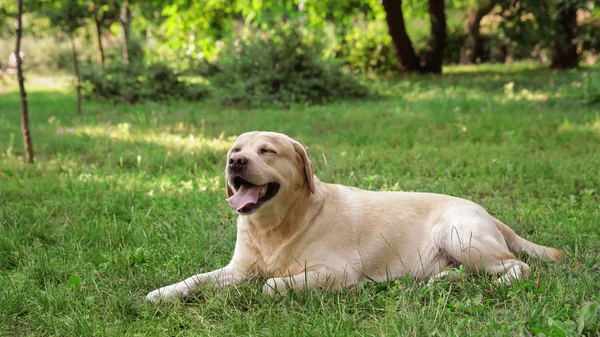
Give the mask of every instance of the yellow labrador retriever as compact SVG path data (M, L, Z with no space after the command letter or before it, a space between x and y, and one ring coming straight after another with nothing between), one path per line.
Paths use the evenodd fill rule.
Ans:
M264 293L284 292L289 289L338 289L351 286L366 280L385 281L409 274L420 280L459 276L451 268L462 264L473 271L484 270L499 276L498 282L506 283L528 275L529 266L516 258L511 251L522 252L554 262L562 253L557 249L538 245L519 237L512 229L490 215L480 206L470 201L450 196L427 193L393 192L372 192L344 186L323 183L313 173L313 166L301 144L285 135L271 132L249 132L239 136L228 153L226 169L227 202L239 215L237 219L237 241L231 262L227 266L211 272L195 275L175 284L152 291L146 298L151 301L167 300L187 296L204 284L223 286L237 283L257 275L269 278L263 288Z

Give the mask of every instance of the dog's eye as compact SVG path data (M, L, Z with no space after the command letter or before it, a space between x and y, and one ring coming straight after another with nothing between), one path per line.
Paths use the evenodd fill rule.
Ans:
M235 148L230 152L235 153L240 152L240 148Z
M259 150L260 154L270 153L275 154L276 154L276 152L270 149L266 148L262 148Z

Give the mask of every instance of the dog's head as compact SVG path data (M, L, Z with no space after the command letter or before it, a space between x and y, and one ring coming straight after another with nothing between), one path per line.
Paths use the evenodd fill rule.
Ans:
M269 211L271 209L280 209L291 201L300 193L315 193L315 188L313 174L313 166L303 146L298 142L283 134L271 132L247 132L238 137L228 152L227 156L226 173L227 200L230 205L237 213L245 215L257 212Z

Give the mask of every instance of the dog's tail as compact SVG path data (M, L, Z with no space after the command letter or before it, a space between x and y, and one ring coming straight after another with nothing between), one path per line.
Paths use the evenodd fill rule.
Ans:
M508 226L496 219L493 220L504 237L509 249L515 252L524 252L530 256L542 259L548 261L555 261L564 254L562 251L555 248L538 245L519 236Z

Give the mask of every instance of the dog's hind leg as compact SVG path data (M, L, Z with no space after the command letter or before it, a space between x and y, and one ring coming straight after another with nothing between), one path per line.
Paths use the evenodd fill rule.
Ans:
M444 252L453 260L463 265L468 269L474 271L484 271L499 276L497 282L509 285L516 279L529 276L529 266L515 257L510 251L502 234L494 223L492 218L487 213L475 212L454 218L461 222L444 224L445 237L441 244Z
M448 269L436 274L429 278L428 283L428 284L432 284L439 281L452 281L461 279L465 275L460 270L452 269Z
M499 284L511 285L512 281L528 277L530 268L527 264L521 261L516 259L510 260L505 260L496 265L486 266L486 270L491 273L502 275L495 281Z

